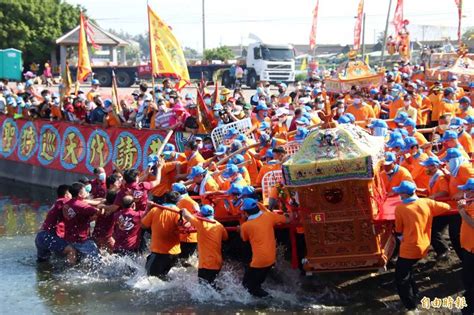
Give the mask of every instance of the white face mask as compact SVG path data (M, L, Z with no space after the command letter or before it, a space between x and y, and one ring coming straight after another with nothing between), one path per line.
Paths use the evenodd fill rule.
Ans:
M317 109L318 109L320 110L324 108L324 104L322 103L317 103Z
M360 98L356 98L353 100L353 104L357 105L361 103L361 99Z
M450 85L451 87L456 88L458 87L458 83L455 81L453 82L451 82Z
M314 84L315 89L316 88L320 88L321 87L321 83L319 82L318 82Z
M338 114L340 114L344 113L344 108L338 108L337 111Z
M442 124L438 126L441 130L447 130L449 127L449 125L447 124Z
M412 103L409 101L404 101L405 106L409 107L408 106Z
M199 150L203 148L203 143L198 143L197 146Z

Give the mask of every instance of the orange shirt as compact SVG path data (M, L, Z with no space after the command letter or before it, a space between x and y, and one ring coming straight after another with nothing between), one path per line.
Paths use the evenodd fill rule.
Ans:
M422 115L421 116L422 102L422 98L421 96L417 94L413 94L412 96L411 103L411 107L415 108L417 111L416 123L417 125L421 125Z
M241 227L241 237L243 241L249 241L252 249L252 260L249 266L256 268L261 268L268 267L274 264L276 260L276 242L274 232L274 226L286 222L286 217L270 212L261 212L260 216L254 219L244 222Z
M212 198L206 198L202 199L202 204L214 205L215 214L215 218L220 219L218 218L223 218L229 215L230 214L225 204L224 200L220 200L212 201ZM218 184L215 180L215 179L210 176L209 176L205 184L204 185L204 192L213 192L221 190Z
M420 153L419 158L412 157L403 161L402 166L406 168L410 173L412 177L418 188L428 189L430 176L426 174L425 169L420 163L428 158L428 155L425 153Z
M399 166L399 170L390 177L387 175L385 171L381 172L381 178L385 186L386 192L388 193L392 192L392 188L395 187L399 186L402 181L406 180L411 182L415 182L414 181L410 173L405 167L401 166Z
M457 110L459 106L460 105L456 102L450 103L443 100L441 100L439 107L439 114L442 115L447 113L451 113L453 117L454 116L455 116Z
M457 117L464 119L468 116L474 116L474 108L470 106L464 111L458 110L457 113Z
M461 98L464 96L465 96L465 92L463 88L462 87L458 87L455 91L455 99L459 100Z
M275 163L273 164L264 164L260 170L256 181L257 186L261 186L263 177L265 174L271 171L277 170L281 170L281 164L279 163Z
M428 97L422 96L421 106L420 110L418 112L419 124L422 125L426 125L428 122L429 115L429 111L423 112L421 111L427 109L432 110L432 105L431 101Z
M442 98L442 94L440 94L436 95L432 93L428 95L428 97L431 103L432 107L431 120L434 121L438 121L439 119L440 114L441 116L440 107Z
M198 213L199 209L199 204L195 201L188 195L186 194L187 195L183 195L176 205L179 209L185 209L192 214ZM181 233L180 236L180 240L181 242L192 243L196 243L197 241L197 236L196 232L192 232L194 233Z
M400 257L408 259L419 259L423 257L427 254L431 241L431 229L433 216L439 215L449 210L450 206L445 203L439 202L426 198L420 198L415 201L408 204L401 204L396 207L395 212L395 231L402 234L402 238L400 246Z
M460 238L461 247L468 251L472 253L474 252L474 228L469 225L463 220L461 225ZM472 218L474 217L474 204L470 203L472 204L467 205L466 209L466 213Z
M109 113L106 117L106 126L109 127L117 127L121 125L119 118L114 114L113 113Z
M390 103L389 106L389 119L393 119L396 117L397 113L400 108L404 107L404 102L402 98L398 98Z
M258 167L256 162L254 158L247 152L244 154L243 154L245 161L250 161L250 163L245 165L248 171L250 179L252 185L256 185L257 181L258 173Z
M163 165L163 166L161 170L161 179L160 184L159 184L150 191L150 193L154 196L160 197L171 190L171 186L175 179L176 175L176 168L177 162L168 162ZM153 176L149 176L148 180L150 181L155 179L157 177Z
M440 192L445 192L449 193L449 182L445 175L444 174L440 174L435 182L434 181L433 187L428 187L428 189L429 195L433 195Z
M449 189L450 197L454 197L459 191L458 186L460 185L464 185L467 181L470 178L474 178L474 170L471 165L470 163L466 163L462 165L461 165L458 172L456 176L450 176L449 185Z
M189 221L197 229L197 235L199 263L198 268L200 268L215 270L220 270L222 266L222 241L228 240L228 233L221 223L217 222L213 223L209 222L194 217Z
M61 110L59 106L52 106L50 107L51 111L51 117L60 120L62 119L62 115Z
M152 231L150 249L153 253L177 255L181 253L180 242L178 227L179 214L177 213L165 210L155 207L148 212L142 220L142 224L147 228L151 228L151 233ZM175 205L171 207L179 210Z
M369 118L375 118L375 114L373 109L370 105L363 103L362 102L361 106L357 107L355 105L351 105L347 107L346 113L350 113L354 116L356 121L364 121L368 119Z
M423 134L417 131L413 133L412 137L414 137L417 141L419 145L420 146L428 142Z
M186 166L186 173L189 174L190 174L192 167L196 166L205 162L205 160L202 156L197 150L195 153L194 151L190 157L186 157L187 159L187 161L183 162L182 165Z
M281 139L277 138L273 138L270 140L270 144L267 145L263 147L259 147L259 148L258 152L261 157L265 156L266 152L270 149L273 149L279 146L282 146L286 144L287 142L288 141Z
M460 144L461 144L465 151L468 155L472 154L474 151L474 147L472 137L470 134L465 131L464 131L459 135L458 140Z

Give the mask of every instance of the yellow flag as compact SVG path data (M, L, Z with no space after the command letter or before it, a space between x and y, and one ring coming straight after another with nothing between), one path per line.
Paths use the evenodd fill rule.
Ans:
M307 68L307 58L304 58L300 68L301 71L305 71Z
M368 65L369 65L369 56L367 53L365 56L365 64Z
M177 77L179 81L177 88L180 89L190 83L190 79L184 54L179 43L171 31L170 27L148 6L148 12L150 44L150 56L152 67L152 75L160 75Z
M84 17L81 12L80 19L79 39L78 50L78 55L77 78L78 81L84 81L87 77L92 72L87 45L86 34L84 24Z

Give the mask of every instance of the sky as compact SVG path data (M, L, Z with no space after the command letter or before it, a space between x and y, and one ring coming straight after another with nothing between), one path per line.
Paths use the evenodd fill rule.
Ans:
M273 43L308 44L312 19L312 12L317 0L205 0L206 30L206 49L225 45L245 45L249 42L248 35L252 33L260 37L263 41ZM410 21L409 27L413 40L432 39L439 37L449 37L456 40L457 22L457 8L454 0L404 0L404 18ZM66 0L67 2L84 6L89 16L97 21L100 26L106 29L122 30L132 35L147 32L147 0ZM148 2L157 14L169 25L182 45L202 51L202 0L149 0ZM355 17L359 0L320 0L316 41L320 44L352 44ZM374 43L379 33L384 31L389 0L365 0L366 26L366 43ZM474 25L474 0L464 0L463 13L463 29ZM392 21L397 0L393 0L390 17ZM431 25L437 27L422 27L418 25Z

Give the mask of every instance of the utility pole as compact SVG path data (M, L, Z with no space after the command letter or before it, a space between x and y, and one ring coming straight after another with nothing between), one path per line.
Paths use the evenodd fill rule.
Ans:
M206 35L205 28L205 0L202 0L202 32L203 50L203 56L206 49L206 40L205 33Z
M391 8L392 0L390 0L387 12L387 15L385 28L383 41L381 51L381 67L383 67L384 63L384 57L386 45L388 30L389 21Z
M363 16L363 25L362 42L362 60L364 60L365 54L365 40L366 26L365 22L366 20L366 14L364 11Z

